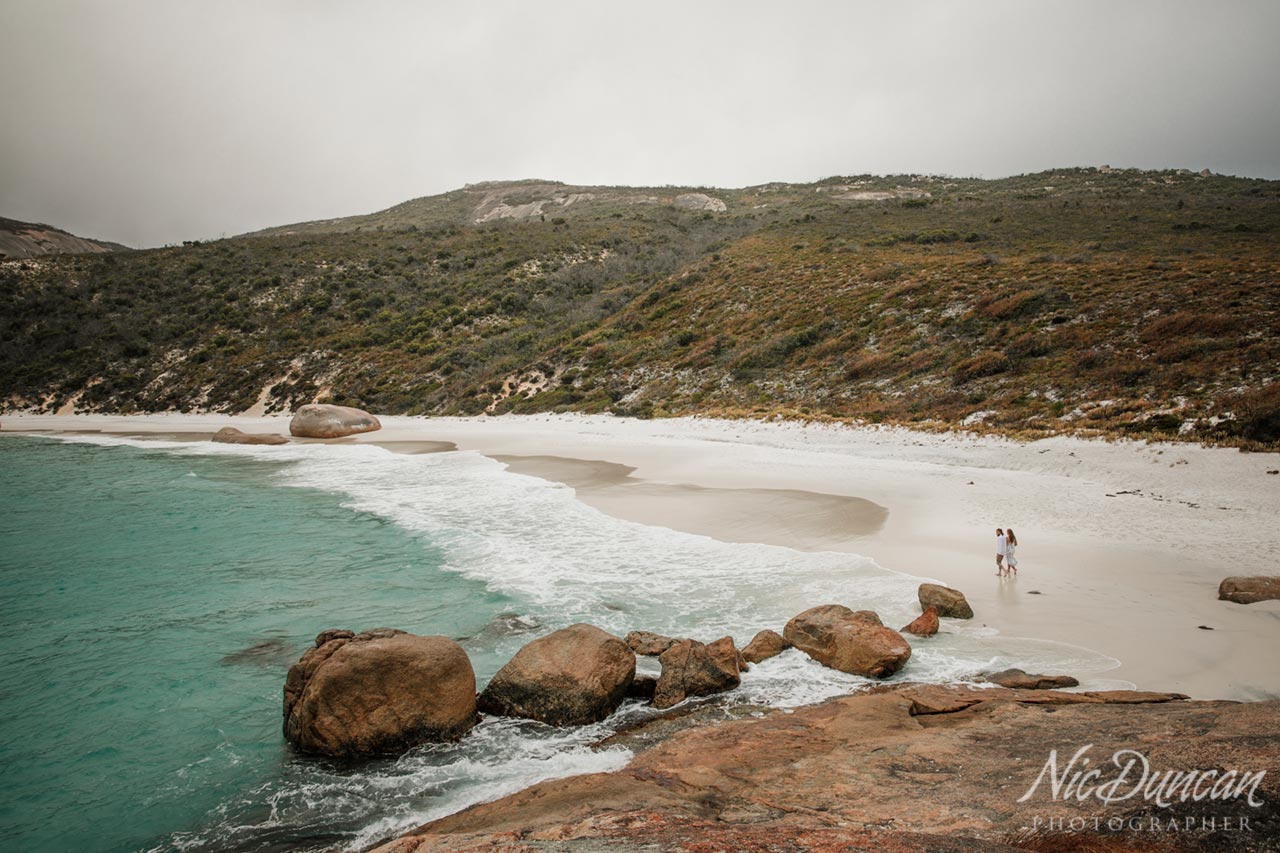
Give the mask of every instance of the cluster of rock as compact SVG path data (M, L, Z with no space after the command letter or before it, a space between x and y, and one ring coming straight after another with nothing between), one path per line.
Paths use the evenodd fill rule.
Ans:
M290 434L297 437L332 439L381 429L380 421L372 414L357 408L325 404L307 404L297 410L290 422ZM288 439L278 434L251 434L234 427L224 427L211 436L211 441L218 443L249 445L280 445L288 443Z
M869 678L885 678L897 672L911 657L911 647L900 632L885 627L876 613L832 604L810 608L789 621L782 632L762 629L742 651L728 635L709 643L636 630L624 640L587 623L571 625L525 644L477 696L474 671L464 650L454 640L437 636L425 637L385 628L358 633L345 630L325 630L289 672L284 689L284 737L301 751L345 758L398 753L419 744L458 739L474 725L479 714L526 718L557 726L585 725L606 719L628 698L644 700L663 710L692 697L708 696L735 689L748 668L794 647L825 666ZM925 584L920 589L922 616L903 629L922 637L937 633L939 614L972 613L960 592ZM657 657L662 669L659 677L636 676L637 655Z
M655 708L664 709L672 707L690 697L712 695L734 689L740 684L740 674L750 666L736 647L732 638L727 636L707 644L690 639L676 639L638 630L627 635L626 644L635 655L656 656L662 667L660 676L653 682L650 702ZM648 685L636 691L642 697L649 692Z

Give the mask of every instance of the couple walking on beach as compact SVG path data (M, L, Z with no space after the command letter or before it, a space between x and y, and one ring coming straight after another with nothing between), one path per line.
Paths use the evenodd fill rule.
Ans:
M1018 562L1016 556L1017 538L1013 529L1006 530L997 528L996 533L996 559L997 575L1001 577L1016 577Z

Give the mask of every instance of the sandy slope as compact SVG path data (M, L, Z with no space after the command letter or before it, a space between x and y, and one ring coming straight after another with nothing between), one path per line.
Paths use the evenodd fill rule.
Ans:
M1280 696L1280 601L1244 606L1216 601L1216 585L1224 575L1280 572L1280 477L1278 456L1184 446L1054 439L1028 444L971 436L691 419L640 421L577 415L466 419L383 418L384 430L349 440L383 443L400 452L441 448L419 442L448 442L501 459L518 471L569 483L586 502L617 516L737 541L759 541L805 549L846 550L868 555L889 568L935 578L966 591L980 620L1008 634L1087 645L1122 661L1114 675L1145 689L1178 691L1200 698L1264 698ZM2 428L198 434L232 423L247 431L288 432L286 419L155 415L135 418L88 416L5 418ZM1012 526L1019 532L1022 577L1005 583L993 576L993 528Z

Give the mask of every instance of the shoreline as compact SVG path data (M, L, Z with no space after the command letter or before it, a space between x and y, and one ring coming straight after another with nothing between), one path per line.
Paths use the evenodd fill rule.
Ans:
M1280 511L1280 484L1274 456L1211 448L1059 438L1027 443L967 435L699 419L640 421L605 417L543 415L466 418L382 417L383 429L339 441L380 445L394 452L473 451L495 459L515 472L564 484L583 502L612 516L735 542L761 542L809 551L836 551L869 556L887 569L939 580L966 593L980 622L1011 638L1026 637L1088 647L1121 662L1106 676L1131 682L1141 689L1181 692L1199 699L1264 699L1280 697L1280 675L1266 653L1280 641L1280 601L1242 606L1217 600L1217 584L1225 576L1274 573L1280 542L1273 520ZM288 435L288 419L197 415L96 416L7 416L3 432L90 432L199 441L224 425ZM995 526L1019 530L1022 577L1012 581L997 580L990 548Z

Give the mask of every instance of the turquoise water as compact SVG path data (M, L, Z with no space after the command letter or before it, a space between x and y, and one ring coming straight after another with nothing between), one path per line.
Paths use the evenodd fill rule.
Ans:
M620 726L653 712L633 703L597 726L560 730L520 720L487 719L458 743L419 748L397 759L347 765L295 756L281 742L281 690L287 669L321 629L387 626L460 639L482 684L529 638L583 620L620 635L636 628L709 640L729 634L741 643L808 607L833 601L878 611L887 624L905 624L918 614L915 593L920 578L885 570L864 557L725 542L609 518L577 501L570 488L507 472L502 464L470 452L400 455L368 444L252 447L84 436L68 440L3 435L0 450L0 837L13 850L357 851L423 822L549 778L621 768L631 754L591 745ZM982 625L956 624L917 649L896 680L951 681L990 668L1069 671L1088 678L1117 662L1080 648L1000 636ZM865 680L829 670L793 650L751 669L739 689L713 701L793 706L856 690Z
M0 835L11 850L134 850L158 844L174 829L198 826L217 805L276 778L294 760L280 741L280 697L285 671L321 626L388 626L458 636L477 633L510 603L476 581L441 571L442 556L429 540L375 515L343 508L334 493L269 485L275 464L251 458L176 456L169 452L6 437L0 444L0 618L4 633L0 670Z

